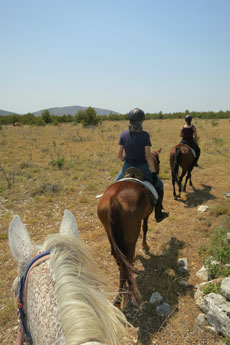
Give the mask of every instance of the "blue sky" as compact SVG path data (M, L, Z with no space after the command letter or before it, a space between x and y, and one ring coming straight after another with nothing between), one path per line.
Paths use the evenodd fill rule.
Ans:
M124 113L135 107L140 107L146 112L172 112L189 110L204 111L230 110L230 0L36 0L0 0L1 29L0 34L0 109L21 113L32 112L46 108L77 105L98 107Z

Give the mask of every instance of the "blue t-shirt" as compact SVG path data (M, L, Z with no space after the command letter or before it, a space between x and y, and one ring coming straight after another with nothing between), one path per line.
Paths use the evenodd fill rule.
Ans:
M145 146L152 146L151 143L149 133L145 131L137 132L131 132L127 130L122 133L120 137L119 144L123 146L125 151L125 159L128 163L138 165L147 163L145 156Z

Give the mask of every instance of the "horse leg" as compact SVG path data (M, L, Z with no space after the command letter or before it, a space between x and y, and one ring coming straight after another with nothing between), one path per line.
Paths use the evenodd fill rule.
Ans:
M191 170L189 173L189 184L192 188L193 186L191 176Z
M186 192L186 188L187 182L189 178L189 171L186 176L185 183L183 189L184 192Z
M173 192L174 199L176 200L177 198L175 186L175 178L172 178Z
M145 251L148 251L149 249L149 247L146 240L146 236L148 229L148 217L146 217L143 221L142 229L143 231L143 235L142 246Z
M188 179L189 181L190 186L194 186L192 185L191 174L191 170L189 170L187 174L184 186L183 191L186 192L186 187Z
M182 181L186 173L186 171L184 170L182 170L181 176L180 176L178 184L179 186L179 198L181 195L182 185Z

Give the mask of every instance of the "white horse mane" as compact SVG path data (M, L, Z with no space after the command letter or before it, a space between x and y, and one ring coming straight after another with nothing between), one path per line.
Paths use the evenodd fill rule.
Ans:
M51 252L49 265L53 279L55 283L55 291L57 302L58 312L64 335L66 345L76 345L85 344L92 345L100 343L104 343L112 345L119 345L119 340L126 336L128 323L123 313L118 309L105 297L106 283L96 268L95 263L84 244L80 240L76 238L77 232L77 225L74 217L71 212L66 210L65 215L60 228L60 234L56 234L48 236L43 245L42 250ZM20 257L23 247L29 247L25 251L27 258L33 252L33 248L30 242L29 236L25 227L23 227L19 217L12 221L9 230L9 240L12 253L17 260L23 262L23 258ZM21 242L19 246L16 241Z
M67 345L76 345L84 343L87 341L99 341L102 343L106 338L110 344L118 345L117 332L117 328L122 330L120 322L126 323L124 315L105 298L103 291L106 287L98 271L95 267L95 263L89 254L84 244L79 240L58 234L48 237L43 246L44 251L51 250L51 256L50 265L52 274L55 281L55 287L59 313Z

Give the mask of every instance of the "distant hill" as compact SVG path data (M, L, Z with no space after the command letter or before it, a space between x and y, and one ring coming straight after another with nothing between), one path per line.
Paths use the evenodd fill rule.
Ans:
M0 116L5 116L9 115L14 114L13 112L5 111L0 109Z
M34 112L33 111L34 116L40 116L44 110L48 110L52 116L53 115L60 116L65 115L69 115L69 114L73 116L80 110L85 110L89 107L77 106L68 106L64 107L57 107L44 109ZM97 108L94 107L95 111L96 111L97 115L108 115L111 113L116 114L120 114L117 112L113 112L115 111L105 109ZM9 115L14 114L13 112L3 111L5 110L0 110L0 115L6 116ZM21 115L23 114L18 114Z

